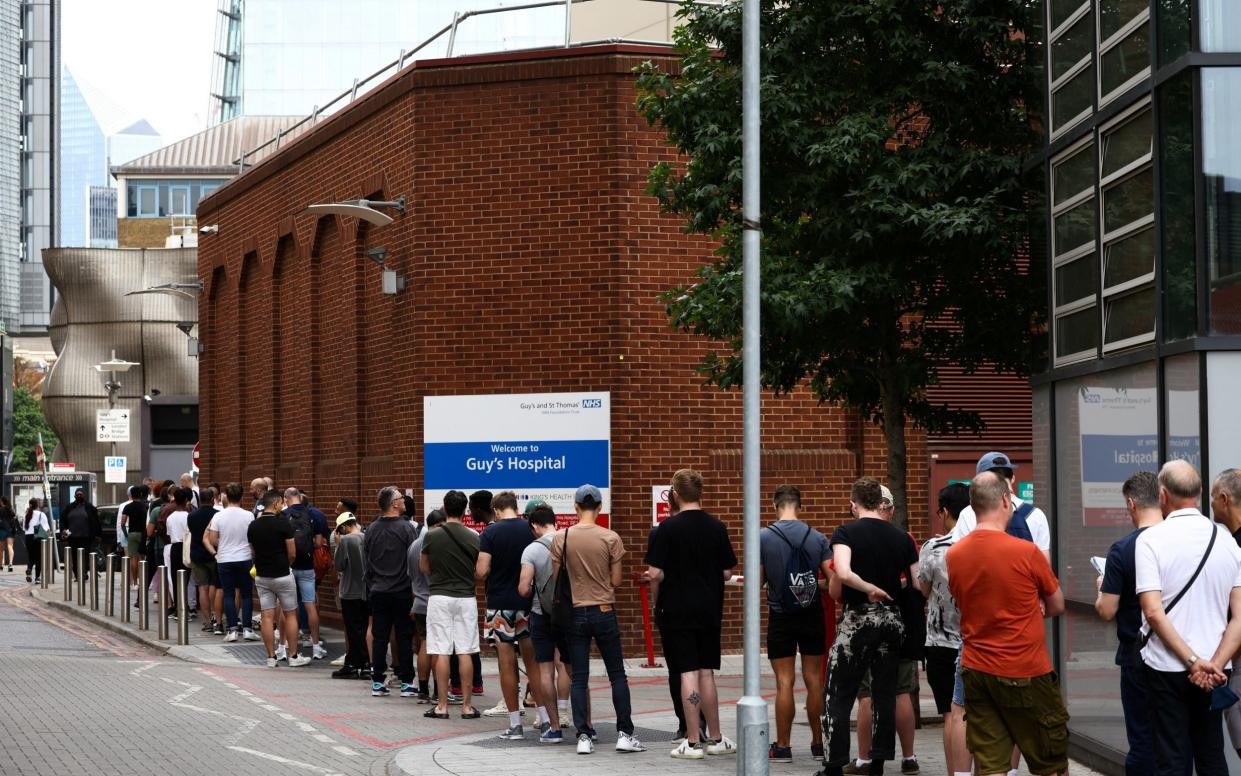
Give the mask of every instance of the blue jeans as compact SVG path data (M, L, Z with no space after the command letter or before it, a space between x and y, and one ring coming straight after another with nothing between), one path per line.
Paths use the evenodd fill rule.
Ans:
M229 629L234 630L251 627L253 604L253 579L250 575L250 570L253 565L251 560L231 562L222 562L217 564L224 601L225 618ZM239 623L237 608L234 598L234 590L241 592L241 620Z
M309 633L309 622L304 603L316 603L316 582L314 569L290 569L296 581L298 594L298 618L300 630L305 633Z
M616 715L617 731L631 735L634 729L631 717L631 699L623 662L619 627L614 610L602 611L599 606L574 607L572 627L568 637L572 675L571 695L573 716L578 735L592 732L587 722L587 710L589 706L588 684L591 640L593 639L605 664L612 690L612 699Z
M1155 776L1154 748L1150 723L1150 710L1147 704L1147 696L1144 678L1144 668L1138 647L1134 644L1121 646L1116 659L1120 666L1122 707L1124 714L1129 749L1125 761L1125 776Z

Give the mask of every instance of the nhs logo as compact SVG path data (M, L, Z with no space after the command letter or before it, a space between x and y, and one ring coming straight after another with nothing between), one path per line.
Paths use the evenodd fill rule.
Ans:
M602 408L602 399L582 399L582 409L597 409Z

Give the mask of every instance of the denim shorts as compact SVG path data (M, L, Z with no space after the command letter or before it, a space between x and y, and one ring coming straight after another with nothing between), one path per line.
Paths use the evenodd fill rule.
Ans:
M961 655L959 650L955 663L955 679L952 698L952 703L958 706L965 707L964 692L964 683L961 671Z
M304 604L316 602L316 578L314 569L291 569L292 573L296 581L297 589L297 594L299 602Z

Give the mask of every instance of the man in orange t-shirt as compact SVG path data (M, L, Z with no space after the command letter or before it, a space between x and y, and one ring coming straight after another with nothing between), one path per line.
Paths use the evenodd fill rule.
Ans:
M1068 716L1046 648L1043 619L1064 613L1063 592L1045 557L1034 544L1004 533L1013 512L1012 497L1005 481L991 471L976 477L970 487L970 500L977 517L977 528L947 551L949 589L960 607L963 648L961 660L965 691L968 747L975 756L979 776L1008 773L1014 744L1020 750L1034 776L1067 773Z

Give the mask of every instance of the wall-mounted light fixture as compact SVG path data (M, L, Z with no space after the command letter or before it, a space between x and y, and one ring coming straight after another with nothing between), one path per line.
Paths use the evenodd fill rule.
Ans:
M200 294L205 286L201 280L185 283L172 282L156 285L143 290L127 292L125 296L148 294L166 294L191 299L195 299L195 294L188 293L190 288Z
M325 215L331 214L355 217L376 226L384 226L395 220L390 216L381 212L375 208L395 209L401 215L405 210L405 197L401 196L395 200L387 201L374 201L362 199L330 203L308 205L304 212Z
M198 229L200 234L219 234L219 224L212 224L210 225L203 226Z
M379 246L366 251L366 256L379 265L382 269L381 291L386 295L394 295L405 288L406 280L403 276L399 276L395 270L387 268L385 264L387 253L386 247Z

